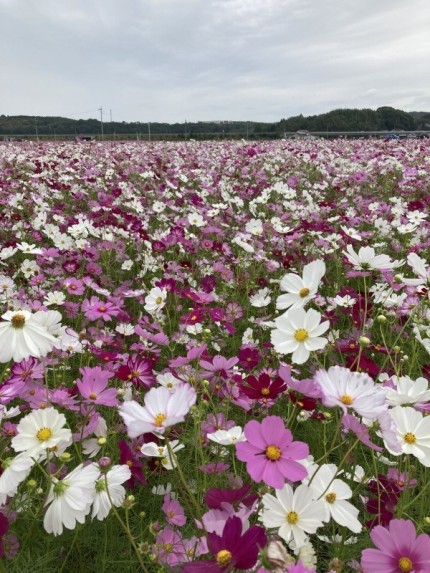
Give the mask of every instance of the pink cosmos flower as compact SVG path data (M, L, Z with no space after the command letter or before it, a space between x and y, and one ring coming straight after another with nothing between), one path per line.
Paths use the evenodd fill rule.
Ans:
M119 312L119 308L114 304L110 302L106 302L102 301L96 296L92 296L89 300L87 299L84 300L81 307L82 311L87 319L92 320L102 319L105 321L110 321L112 317L117 316Z
M186 523L186 519L183 508L179 502L168 494L164 498L162 510L165 515L167 520L170 525L182 526Z
M82 376L82 380L78 379L77 382L77 386L82 396L88 401L95 404L109 406L117 406L116 391L115 387L107 389L109 379L113 377L113 373L103 370L100 366L95 367L85 367L80 369Z
M268 416L260 423L254 420L247 423L244 428L244 433L248 442L241 442L236 444L236 452L238 459L247 463L247 471L254 481L259 482L263 481L267 485L279 489L284 487L286 480L293 482L303 480L308 474L307 470L299 460L304 460L309 454L308 445L302 442L293 442L293 437L291 431L286 429L281 418L277 416Z
M363 573L428 573L430 569L430 536L426 534L417 535L414 524L410 520L393 519L387 528L380 526L374 527L370 533L371 538L377 549L372 548L363 550L361 562Z
M233 367L239 362L239 358L235 357L227 359L222 356L218 355L213 358L212 363L205 360L200 360L200 365L203 370L201 371L200 376L204 379L211 380L215 382L220 380L224 380L230 378L234 374Z

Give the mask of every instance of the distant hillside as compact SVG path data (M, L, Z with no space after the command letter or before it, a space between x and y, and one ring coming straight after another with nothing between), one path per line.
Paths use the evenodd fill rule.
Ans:
M165 123L130 122L103 122L103 133L107 136L117 135L121 136L126 135L144 138L148 137L150 132L152 136L167 134L180 137L196 138L204 134L212 134L220 137L235 133L241 133L243 137L252 135L254 132L263 133L274 128L275 124L266 123L248 122L218 121L220 122L198 122L192 123L188 122L171 124ZM59 117L25 116L12 116L0 115L0 135L27 136L48 136L53 137L57 136L85 134L90 135L100 135L102 127L100 120L96 119L77 120Z
M284 131L295 131L299 130L318 131L363 131L398 130L412 131L418 129L418 121L409 113L389 107L380 107L376 111L369 109L338 109L323 114L305 117L302 115L281 120L280 125Z
M339 131L422 130L430 129L430 112L413 112L409 113L389 107L381 107L376 110L366 109L338 109L320 115L308 116L299 115L273 123L265 123L250 121L234 121L167 123L125 122L103 122L103 132L106 137L121 137L146 138L167 136L180 139L189 138L198 139L232 137L242 138L282 137L283 132L294 132L300 130L327 132ZM101 135L102 125L100 119L72 119L59 117L10 116L0 115L0 136L29 137L42 136L51 138L83 134L97 136Z
M430 129L430 112L424 112L420 111L422 112L410 112L410 114L415 120L418 129L426 130Z

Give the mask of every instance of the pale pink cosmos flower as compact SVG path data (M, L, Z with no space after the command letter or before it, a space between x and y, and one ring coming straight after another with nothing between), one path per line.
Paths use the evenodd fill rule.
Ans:
M338 366L334 366L326 370L321 369L316 372L314 376L314 380L320 387L323 393L322 402L325 406L330 407L340 406L345 413L350 409L360 415L373 420L382 413L387 411L386 396L384 389L375 385L374 381L366 373L353 372L346 368Z
M94 367L85 367L80 369L83 378L77 380L77 386L81 394L86 401L99 405L112 406L118 405L116 396L117 392L115 388L107 388L109 379L113 377L113 373L105 370L98 366Z
M149 390L144 398L144 407L133 400L123 403L119 408L119 412L126 426L129 437L135 438L145 433L150 432L157 434L163 434L166 428L178 423L184 421L186 415L195 403L197 397L196 392L191 385L185 383L177 387L176 393L171 393L168 389L162 386Z

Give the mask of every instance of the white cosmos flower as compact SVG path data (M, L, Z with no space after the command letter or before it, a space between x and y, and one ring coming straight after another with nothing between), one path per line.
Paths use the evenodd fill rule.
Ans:
M46 356L52 349L58 345L58 340L55 335L59 330L57 327L53 333L53 328L58 326L61 315L56 311L39 311L33 314L27 310L18 310L16 311L8 311L2 315L3 322L0 323L0 362L9 362L12 358L15 362L19 362L31 356L38 358Z
M291 361L297 364L302 364L308 360L311 351L319 350L325 347L328 342L326 338L320 337L329 327L329 321L321 322L322 315L315 310L310 309L306 312L303 308L292 308L276 319L274 322L276 328L271 333L271 340L277 353L284 354L288 354L292 353Z
M321 260L316 260L304 266L302 277L293 273L289 273L284 276L279 284L282 291L286 291L288 293L279 296L276 303L276 309L297 308L302 308L315 296L318 290L321 280L325 273L326 269L325 263Z
M54 291L47 293L47 294L44 298L43 302L45 306L58 305L63 305L66 299L66 297L64 293L60 291Z
M99 520L104 520L109 513L112 506L119 507L125 499L126 489L121 485L131 478L131 473L130 468L126 465L114 465L107 473L100 476L95 485L95 497L93 503L92 514L92 518L96 517Z
M403 282L407 285L412 285L414 286L430 284L430 266L426 265L425 261L415 253L410 253L407 258L408 264L419 278L415 279L411 279L403 278Z
M391 451L387 446L387 448L393 455L410 454L416 457L420 463L426 467L430 467L430 416L424 417L422 413L410 407L397 406L388 411L396 425L396 430L397 438L401 446L401 452Z
M150 293L146 296L145 300L145 304L144 308L148 313L153 314L157 312L162 309L165 305L165 301L167 297L167 290L163 288L156 287L151 289Z
M17 435L12 438L11 445L14 450L18 452L25 452L29 456L37 458L48 449L59 448L72 443L72 434L70 429L64 427L66 423L66 418L54 408L50 408L40 409L32 411L20 421L16 429Z
M261 289L255 294L251 296L249 300L251 305L254 307L261 308L266 306L269 304L271 300L269 294L269 290L266 286L266 288Z
M96 481L99 477L100 471L96 464L92 463L84 467L82 463L78 466L69 474L61 480L51 476L52 483L45 506L49 506L45 514L44 521L44 527L47 532L55 535L59 535L63 532L63 528L72 529L76 526L76 522L84 523L86 515L88 515L91 509L91 505L95 496L95 487Z
M22 453L12 459L5 459L2 463L3 472L0 478L0 505L4 505L6 503L7 497L13 497L17 492L18 486L28 477L35 462L35 460L31 458L26 453Z
M420 377L414 381L408 376L404 376L398 377L393 375L391 378L397 388L394 389L388 386L385 387L385 391L387 395L387 401L390 406L412 404L430 402L430 391L428 387L428 380L422 377Z
M151 442L144 444L141 448L142 454L148 457L153 457L160 458L160 461L164 468L168 470L171 470L177 467L177 461L176 452L186 447L182 444L180 444L178 440L173 440L170 444L171 452L169 452L169 448L165 445L157 444L155 442Z
M335 464L323 464L312 476L308 476L307 480L312 491L315 499L320 499L325 503L330 514L333 520L337 523L348 528L355 533L359 533L363 527L357 518L359 510L346 500L352 498L352 490L346 483L336 477L338 470Z
M342 252L356 269L365 271L393 269L403 265L405 261L392 261L390 257L384 254L380 255L375 255L375 249L368 246L360 248L358 254L354 251L352 245L347 245L347 250Z
M235 426L227 430L218 430L212 433L208 433L207 436L208 439L218 444L227 446L236 444L237 442L246 441L246 438L240 426Z
M313 495L312 490L307 486L302 484L294 492L291 486L287 483L282 489L277 489L275 493L276 497L270 494L265 494L262 499L264 508L259 518L266 528L278 528L278 535L288 543L293 540L298 549L305 544L307 540L307 533L315 533L317 529L330 519L330 515L325 503L321 500L316 500Z

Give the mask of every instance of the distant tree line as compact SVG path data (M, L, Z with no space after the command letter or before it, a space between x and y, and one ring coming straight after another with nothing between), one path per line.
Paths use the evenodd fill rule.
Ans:
M380 107L376 111L369 109L338 109L323 114L305 117L301 115L287 119L283 119L280 123L284 131L293 131L302 130L326 132L337 131L375 131L396 130L413 131L420 128L421 121L416 120L412 114L389 107Z
M204 139L209 135L213 138L236 137L256 138L267 137L282 137L283 133L301 130L328 132L338 131L423 130L430 129L430 112L413 112L409 113L390 107L381 107L376 110L366 109L338 109L320 115L308 116L299 115L273 123L235 121L215 122L154 123L140 122L103 122L103 132L106 137L136 136L141 139L169 134L181 139L185 138ZM25 136L42 136L52 138L68 135L89 135L100 136L102 126L99 119L72 119L60 117L24 116L12 116L0 115L0 135Z

